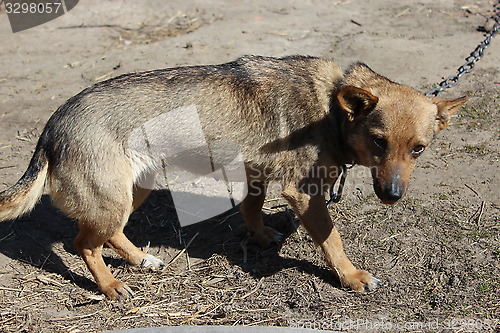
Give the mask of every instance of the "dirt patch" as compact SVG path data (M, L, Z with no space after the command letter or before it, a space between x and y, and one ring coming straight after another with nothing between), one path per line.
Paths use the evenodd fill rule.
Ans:
M286 208L273 208L283 202L274 186L265 209L266 222L288 235L282 245L265 250L246 243L244 223L236 212L185 228L179 228L168 192L156 192L139 211L133 214L125 231L135 243L170 264L154 272L128 266L109 249L104 252L112 272L132 287L137 294L133 299L121 302L104 300L97 291L93 279L72 246L77 226L54 209L46 196L31 215L14 222L0 223L0 332L98 332L115 329L171 325L274 325L360 331L453 331L493 332L500 327L500 207L499 194L500 44L496 38L475 70L442 97L470 96L470 100L421 160L406 198L394 207L381 206L372 191L369 175L356 167L347 182L345 199L330 210L344 239L346 252L359 267L367 269L384 282L384 288L364 295L343 290L306 233ZM13 35L4 19L0 24L2 66L0 70L0 190L12 185L24 172L43 126L54 110L68 98L97 81L128 72L181 65L225 62L244 54L272 55L305 54L336 58L343 67L359 59L390 78L426 91L443 77L452 74L483 37L478 28L486 24L494 1L368 1L361 3L346 1L280 1L251 3L190 1L178 4L152 1L87 1L53 22Z
M125 27L117 25L105 26L100 27L106 27L113 28L115 33L112 37L119 45L124 44L124 45L139 44L148 44L160 41L170 37L176 37L182 35L188 34L199 29L204 25L208 24L220 18L215 17L209 18L204 17L202 13L189 14L178 12L176 15L167 19L163 19L159 22L155 24L145 22L141 22L139 27ZM85 28L85 26L73 27L76 28Z

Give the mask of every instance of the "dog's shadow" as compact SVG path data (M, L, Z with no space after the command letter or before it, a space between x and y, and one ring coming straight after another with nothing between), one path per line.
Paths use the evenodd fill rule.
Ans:
M238 265L243 270L256 278L273 275L283 269L292 267L316 276L336 287L340 287L339 281L330 270L316 265L305 259L293 258L285 258L279 255L280 245L275 245L268 249L263 249L248 242L246 238L246 227L237 207L215 218L181 228L178 221L170 192L165 190L154 191L141 207L132 214L124 232L137 247L163 247L181 250L185 248L190 258L208 259L216 254L225 256L231 264ZM66 217L53 207L48 196L44 195L32 213L15 221L0 223L0 253L11 258L39 268L49 273L56 273L73 282L80 287L92 291L96 290L95 283L66 266L60 255L77 255L73 245L73 240L78 232L77 224ZM298 225L291 211L285 210L264 216L264 221L287 237L293 233ZM106 263L116 267L125 263L122 259L105 258ZM64 247L64 251L53 251L55 245ZM168 262L169 258L161 258Z

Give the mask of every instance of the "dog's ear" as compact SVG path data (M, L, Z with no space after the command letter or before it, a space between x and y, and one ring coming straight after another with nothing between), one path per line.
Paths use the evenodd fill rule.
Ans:
M337 94L337 98L340 108L346 112L349 121L353 121L360 116L365 115L374 109L378 102L378 98L366 90L352 86L345 86L339 90Z
M436 104L438 111L436 118L436 126L435 131L436 133L446 128L451 118L452 114L458 110L468 99L466 96L455 99L432 98L433 103Z

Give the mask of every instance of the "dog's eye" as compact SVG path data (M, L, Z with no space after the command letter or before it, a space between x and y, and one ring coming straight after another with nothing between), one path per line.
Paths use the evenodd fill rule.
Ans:
M374 137L373 140L374 144L379 148L383 150L386 150L387 148L387 141L385 139L378 137Z
M423 153L426 147L422 145L418 145L416 146L415 146L411 152L412 155L414 156L418 156Z

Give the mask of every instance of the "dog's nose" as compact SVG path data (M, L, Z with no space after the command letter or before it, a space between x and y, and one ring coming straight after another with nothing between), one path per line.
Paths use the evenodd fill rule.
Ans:
M405 191L405 187L404 186L401 182L397 181L392 182L386 186L383 192L383 202L389 204L393 204L395 203L403 197Z

